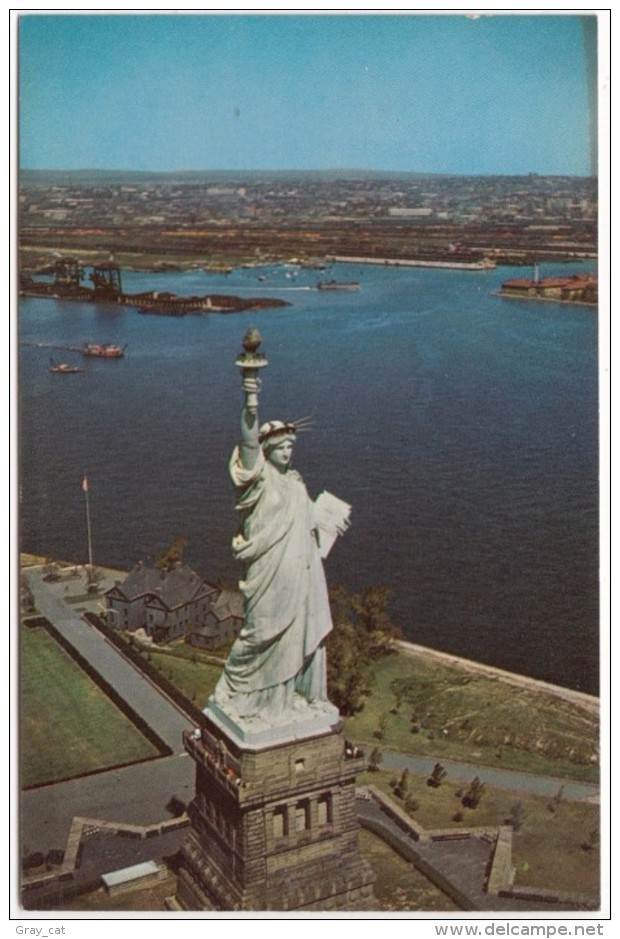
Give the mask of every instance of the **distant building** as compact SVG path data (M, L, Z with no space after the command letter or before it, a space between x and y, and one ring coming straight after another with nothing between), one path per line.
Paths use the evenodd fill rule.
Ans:
M388 213L391 217L400 218L428 218L432 216L434 211L433 208L427 207L418 207L414 208L400 207L391 207L388 209Z
M243 605L241 595L234 591L221 590L205 581L189 567L178 562L171 570L164 570L138 562L123 581L118 581L105 593L109 622L118 628L131 632L142 629L157 643L165 643L185 635L193 646L214 649L237 634L243 622Z
M598 299L598 281L596 275L587 273L558 277L551 277L517 278L503 282L501 286L501 295L527 299L555 299L563 301L578 302L596 304Z

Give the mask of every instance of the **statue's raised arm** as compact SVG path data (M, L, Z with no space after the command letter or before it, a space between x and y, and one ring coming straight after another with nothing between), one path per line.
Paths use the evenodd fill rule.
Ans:
M246 396L241 418L241 439L239 449L241 463L247 470L251 470L255 465L260 451L258 420L258 410L257 405L248 405L248 399L257 398L260 380L253 377L244 377L242 386Z
M241 440L239 446L239 457L245 470L252 470L256 464L260 450L260 445L258 437L258 394L260 387L259 369L264 368L268 364L264 353L257 351L262 341L261 335L257 329L249 329L243 338L243 351L239 356L235 364L241 369L243 391L245 395L245 399L241 416Z
M245 469L251 470L256 464L260 448L259 439L258 410L258 394L260 387L259 370L268 364L265 355L258 350L262 340L258 329L249 329L246 334L243 341L243 351L236 360L237 365L242 371L242 386L245 397L241 420L241 439L239 449L240 460Z

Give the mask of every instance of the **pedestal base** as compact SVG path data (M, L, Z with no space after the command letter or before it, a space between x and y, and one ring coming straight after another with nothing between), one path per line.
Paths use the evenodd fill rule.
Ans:
M184 910L307 911L367 911L375 909L372 887L375 875L358 850L355 802L355 777L365 766L361 752L345 746L340 726L260 747L255 740L243 746L223 729L223 721L210 712L200 738L188 733L184 737L187 751L196 763L196 793L189 809L193 828L182 850L178 878L177 901Z
M303 710L289 713L278 722L267 722L258 717L247 719L232 716L221 708L210 698L204 712L219 729L238 747L256 750L285 744L295 740L303 739L320 734L328 733L339 728L341 723L340 716L337 708L327 701L305 706Z

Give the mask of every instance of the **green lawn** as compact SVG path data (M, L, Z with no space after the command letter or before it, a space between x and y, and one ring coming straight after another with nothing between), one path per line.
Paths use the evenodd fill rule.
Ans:
M598 721L583 708L547 693L518 688L497 679L422 657L398 653L379 660L375 667L375 679L363 710L347 720L347 735L357 742L437 759L449 759L481 763L536 773L596 782L598 778L598 764L589 762L598 750ZM384 721L383 738L375 735Z
M27 628L20 629L21 783L23 787L38 785L118 765L156 757L157 751L137 729L43 628Z
M183 650L183 657L154 650L150 650L143 655L154 666L194 703L202 709L206 706L207 700L214 689L221 672L221 667L187 659Z

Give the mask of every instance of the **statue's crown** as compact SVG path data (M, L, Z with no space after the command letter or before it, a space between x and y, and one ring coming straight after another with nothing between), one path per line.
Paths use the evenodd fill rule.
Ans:
M264 423L259 430L259 443L263 443L267 440L273 437L283 435L296 435L297 427L294 422L285 422L278 420L274 420Z

